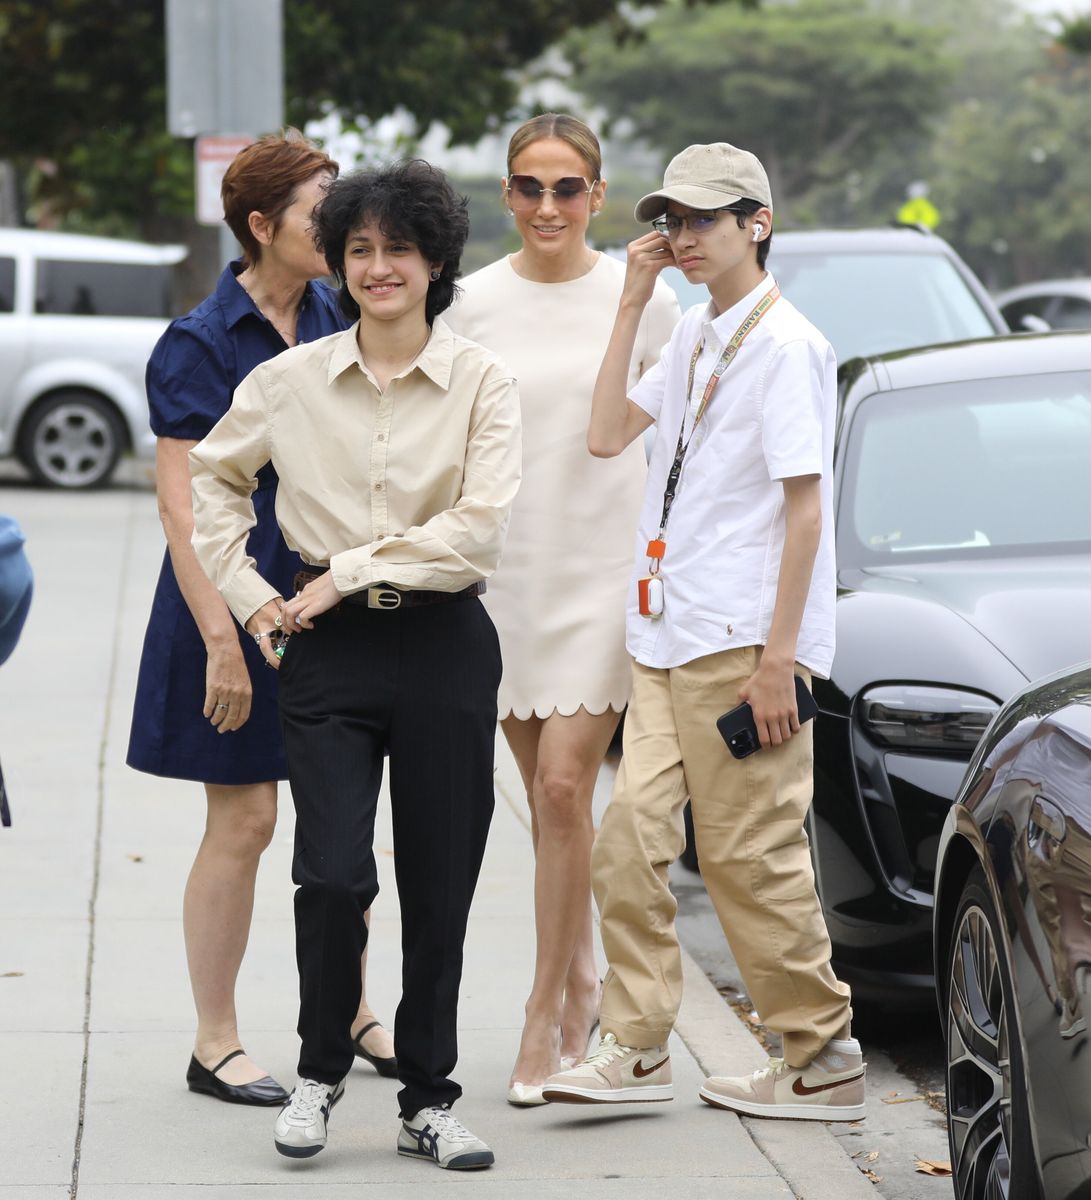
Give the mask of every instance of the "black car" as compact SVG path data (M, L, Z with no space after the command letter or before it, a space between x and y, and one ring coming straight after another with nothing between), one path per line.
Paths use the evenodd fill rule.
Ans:
M957 1200L1085 1200L1091 1193L1091 923L1091 667L1090 663L1022 690L1005 705L974 754L964 782L943 825L937 860L934 935L938 1004L945 1034L949 1139Z
M1005 321L983 285L947 242L923 229L903 226L877 229L775 231L767 265L786 296L831 341L838 361L921 345L953 342L1009 332ZM683 309L709 300L706 287L688 282L680 270L670 267L662 276L675 290Z
M816 680L815 795L809 822L818 888L833 944L836 968L860 997L924 1001L933 987L932 931L933 885L939 833L978 741L1002 703L1031 680L1091 657L1091 334L1054 334L996 338L857 360L843 369L835 465L838 583L837 648L830 680Z

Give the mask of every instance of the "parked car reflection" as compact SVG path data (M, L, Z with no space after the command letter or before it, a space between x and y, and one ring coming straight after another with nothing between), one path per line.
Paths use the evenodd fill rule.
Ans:
M961 1200L991 1196L1023 1200L1075 1200L1091 1193L1091 1048L1087 1024L1091 1011L1091 663L1023 689L1006 704L978 748L942 830L936 873L935 940L938 1003L946 1041L949 1131L956 1196Z
M1002 702L1031 680L1091 655L1091 336L1082 333L1000 338L860 360L843 381L835 473L838 559L837 650L830 680L816 680L815 797L810 821L817 880L839 971L862 997L922 1001L933 987L931 930L934 874L939 832L979 738Z

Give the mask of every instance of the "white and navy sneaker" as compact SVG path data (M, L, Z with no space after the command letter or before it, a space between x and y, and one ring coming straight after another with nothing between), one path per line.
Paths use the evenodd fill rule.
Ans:
M323 1149L327 1140L327 1127L330 1111L344 1094L344 1080L330 1086L301 1076L276 1120L274 1127L274 1139L277 1151L285 1156L300 1158L313 1156Z
M421 1109L412 1118L403 1118L397 1146L399 1155L433 1160L439 1167L451 1169L479 1169L494 1165L494 1155L490 1148L461 1124L446 1107L433 1106Z

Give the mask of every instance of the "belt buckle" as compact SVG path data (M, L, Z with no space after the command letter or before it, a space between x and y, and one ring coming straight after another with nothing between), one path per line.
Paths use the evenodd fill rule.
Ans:
M400 607L402 603L402 594L394 588L370 587L367 590L367 604L369 608L376 609L392 610Z

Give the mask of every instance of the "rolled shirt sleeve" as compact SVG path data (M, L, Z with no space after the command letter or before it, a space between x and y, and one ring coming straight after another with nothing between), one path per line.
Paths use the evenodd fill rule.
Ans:
M258 367L237 387L229 410L189 455L191 473L194 525L192 544L201 566L220 592L241 626L279 592L258 573L254 558L246 550L248 536L256 521L252 495L257 485L257 473L271 458L269 415L263 385L263 367Z

